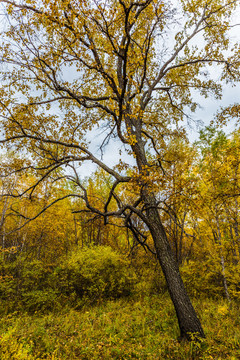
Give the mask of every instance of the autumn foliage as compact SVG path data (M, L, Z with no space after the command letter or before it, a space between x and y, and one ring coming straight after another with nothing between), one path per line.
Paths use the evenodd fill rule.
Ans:
M1 165L1 216L0 225L3 290L2 299L10 302L8 312L17 305L14 299L19 299L19 308L46 310L61 305L61 296L67 295L62 303L68 306L101 298L168 291L176 313L181 339L201 344L205 336L203 326L189 296L224 297L230 306L239 293L238 275L239 261L238 191L239 187L238 171L239 135L238 130L227 136L220 128L227 120L238 116L238 103L221 108L210 126L201 131L199 142L191 145L187 137L186 122L191 123L203 97L212 96L216 99L221 99L224 83L235 85L240 79L239 43L230 36L235 28L234 13L238 6L238 0L186 0L176 0L176 4L161 0L29 0L25 1L1 0L3 24L0 43L0 120L0 144L3 149ZM95 166L90 178L84 175L90 163Z

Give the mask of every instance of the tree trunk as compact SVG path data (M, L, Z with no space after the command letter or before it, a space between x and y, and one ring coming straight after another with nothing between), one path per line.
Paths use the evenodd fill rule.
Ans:
M218 243L220 247L220 260L222 271L222 276L224 289L225 295L229 303L230 303L231 299L230 298L230 294L229 296L227 281L225 273L225 262L223 252L222 242L222 238L221 234L219 218L216 210L216 217L217 227L218 239ZM216 209L216 207L214 208Z
M181 277L176 257L175 257L168 240L158 212L156 197L149 187L149 185L143 181L143 185L141 191L141 195L144 203L145 217L145 221L151 233L153 239L157 257L165 277L169 293L175 308L180 330L180 338L190 340L197 338L204 338L205 336L201 324L193 307L184 285ZM134 133L131 134L135 135L138 141L132 145L132 149L135 154L137 164L140 174L150 175L145 171L147 164L148 164L144 147L144 143L141 137L141 131ZM131 127L131 120L125 125Z
M182 280L176 259L172 251L160 218L157 208L156 200L154 195L145 193L144 198L148 222L148 226L154 241L157 257L163 271L171 298L173 302L177 316L180 329L180 334L182 339L192 340L193 336L200 337L205 337L201 324L192 305Z

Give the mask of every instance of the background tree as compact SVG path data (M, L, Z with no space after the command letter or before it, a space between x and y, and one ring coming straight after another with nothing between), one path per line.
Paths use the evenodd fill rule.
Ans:
M195 210L196 188L198 181L194 175L194 171L199 159L197 148L189 144L187 140L182 138L171 139L167 147L165 155L165 184L163 185L159 195L159 207L162 206L162 219L179 265L183 264L190 254L194 236L191 229L193 225L192 217Z
M105 1L41 0L29 0L23 4L9 0L1 0L6 6L10 23L8 29L2 33L1 61L8 66L3 68L1 89L2 127L2 144L11 144L16 151L27 150L34 163L34 169L38 176L35 187L29 189L30 197L44 178L56 176L56 170L62 168L70 170L72 180L78 187L69 197L75 196L84 200L88 209L105 219L106 224L113 215L119 217L135 231L131 223L132 216L136 216L148 227L154 242L156 253L166 279L170 295L175 307L182 337L190 339L193 333L204 336L202 328L186 292L158 210L157 189L164 178L164 138L174 129L180 133L179 122L187 115L187 109L193 111L197 108L192 96L192 90L198 90L203 97L211 93L217 97L221 97L221 84L208 76L208 66L219 64L223 80L236 80L239 76L239 52L237 47L229 48L230 15L237 5L238 0L190 1L179 0L174 9L168 2L157 0L134 1L130 0ZM92 204L76 168L85 161L92 161L113 177L113 184L103 207L97 208ZM116 137L122 143L121 151L127 152L135 162L130 175L125 172L126 165L122 161L112 168L92 151L88 139L89 131L99 128L103 127L105 135L100 148ZM131 183L134 190L135 197L131 203L125 202L123 185ZM226 56L226 50L230 50L231 57ZM151 152L151 161L146 155ZM121 184L121 193L117 191Z
M233 282L232 276L234 265L235 269L236 277L238 272L237 267L239 257L238 242L238 226L239 178L238 161L239 141L239 133L237 131L227 137L224 132L212 127L207 127L200 135L200 140L198 144L201 151L201 159L196 167L198 180L195 190L196 195L195 210L195 215L197 218L196 237L200 245L204 249L205 255L203 260L206 264L209 260L212 264L210 271L219 274L220 283L222 283L226 299L230 300L229 288L228 284ZM199 249L201 254L203 252Z

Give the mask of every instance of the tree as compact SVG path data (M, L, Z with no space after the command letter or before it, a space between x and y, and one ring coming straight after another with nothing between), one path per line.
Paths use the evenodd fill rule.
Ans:
M137 215L149 230L153 239L158 259L166 279L170 295L175 307L182 338L192 339L192 333L203 338L204 332L184 287L179 270L158 211L158 192L164 177L164 141L174 133L181 132L180 122L187 114L188 109L194 111L197 105L192 98L192 91L198 90L203 97L212 92L218 98L221 94L221 84L213 80L207 72L208 67L214 64L219 65L222 72L222 79L235 80L239 75L238 48L233 46L231 57L225 57L229 46L228 33L231 13L237 6L237 0L211 0L192 1L179 0L174 8L169 2L160 0L28 0L24 2L1 0L8 12L9 26L2 34L1 62L7 65L2 71L1 106L2 110L2 144L9 144L19 151L24 148L33 158L35 172L40 175L36 186L45 178L51 176L60 167L71 170L68 177L76 186L75 192L65 196L75 196L84 200L88 209L104 218L106 224L112 216L120 217L133 232L138 233L130 218ZM89 161L95 163L114 179L104 206L96 208L92 205L79 175L78 165ZM91 151L87 134L100 128L106 133L101 145L102 152L116 137L122 145L120 150L128 153L135 162L129 174L125 171L128 167L121 159L115 167L111 167L99 157L97 153ZM124 189L131 185L136 197L132 203L125 202ZM30 196L36 188L29 189Z
M54 261L74 245L74 218L69 209L72 204L71 200L66 198L61 204L56 200L64 195L68 191L65 179L55 184L48 178L42 180L31 198L24 192L25 188L32 188L36 182L36 178L31 170L31 163L27 160L16 156L11 153L2 155L1 160L1 182L0 211L1 215L0 228L0 248L8 254L13 253L16 255L24 254L29 259L34 258L49 261ZM17 171L19 166L28 168L28 173L25 177ZM50 207L47 213L42 211L48 204L49 200L57 205ZM33 214L37 214L37 221L30 221ZM21 198L18 194L22 194Z
M200 138L202 146L203 159L200 168L201 173L205 173L203 176L203 181L201 195L203 199L203 204L202 208L203 212L203 218L207 218L207 222L209 223L220 261L223 284L226 297L230 303L230 298L225 272L226 274L226 269L223 242L223 236L221 227L224 223L223 218L224 198L222 194L223 189L228 187L228 180L226 176L226 168L224 169L224 163L226 163L224 158L224 154L227 142L226 135L222 132L216 133L216 128L207 127L204 132L203 129L200 134Z
M189 144L186 140L180 139L176 139L168 144L165 158L167 165L165 166L166 178L165 184L162 190L165 189L162 193L162 219L172 247L179 265L183 264L190 254L194 241L194 236L190 228L192 227L193 213L197 210L195 209L196 191L197 184L194 174L194 169L196 166L198 158L198 153L195 145L193 146Z
M219 131L214 127L207 127L200 132L200 139L199 143L202 154L197 173L200 178L198 189L198 209L195 210L198 215L199 224L198 229L205 244L201 244L201 247L207 249L207 256L215 260L222 282L225 295L229 302L231 295L235 295L230 286L233 281L232 270L235 266L235 274L237 271L237 265L239 261L239 222L238 218L239 206L239 132L237 131L227 137L223 131ZM211 271L214 271L212 266Z

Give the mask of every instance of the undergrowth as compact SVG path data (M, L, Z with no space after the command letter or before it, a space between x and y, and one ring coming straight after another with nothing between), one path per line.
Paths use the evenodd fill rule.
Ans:
M140 298L133 297L102 302L93 306L86 306L78 311L70 308L66 308L60 312L51 312L47 314L37 313L31 315L13 313L3 316L0 322L0 360L35 360L39 359L58 360L95 360L99 359L114 360L140 359L144 360L171 359L182 360L205 359L219 360L228 359L235 360L240 359L240 326L239 308L237 304L233 303L230 310L226 302L207 299L195 300L194 304L201 319L207 339L200 343L178 342L179 330L173 306L167 294L147 296Z

